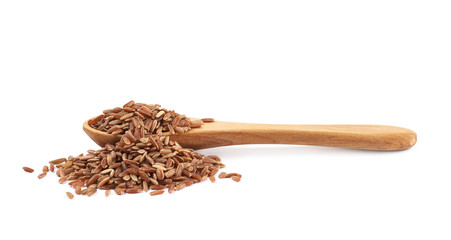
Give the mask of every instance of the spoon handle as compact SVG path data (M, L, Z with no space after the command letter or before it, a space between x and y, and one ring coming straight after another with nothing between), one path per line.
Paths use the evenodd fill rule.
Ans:
M184 146L195 149L244 144L285 144L308 145L373 150L404 150L413 146L416 142L416 133L408 129L399 127L379 125L290 125L268 124L259 124L215 121L216 122L204 124L200 129L193 129L185 134L173 135L172 138Z

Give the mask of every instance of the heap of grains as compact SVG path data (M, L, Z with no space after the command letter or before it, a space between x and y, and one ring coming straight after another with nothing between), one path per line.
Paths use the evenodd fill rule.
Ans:
M151 190L150 196L163 194L166 190L170 193L203 181L208 178L213 182L215 173L225 166L217 156L205 156L191 149L184 148L174 141L170 140L169 136L142 136L138 139L128 131L116 145L109 144L98 150L89 150L86 155L81 154L75 157L62 158L50 161L50 168L44 166L43 170L55 170L61 184L69 180L69 185L74 188L76 194L92 196L98 189L113 190L119 195L126 193L138 193ZM109 195L111 191L106 191L105 196Z
M205 156L191 149L184 148L163 133L168 132L172 134L183 133L192 128L200 127L204 123L214 122L214 118L190 119L173 111L169 111L158 105L141 104L130 101L123 106L108 110L104 110L102 115L88 121L89 125L98 130L113 134L123 134L119 142L114 145L108 144L98 150L88 150L86 155L82 154L75 157L71 156L50 161L48 166L44 166L38 177L40 179L44 178L48 172L55 172L59 179L60 185L66 182L75 189L75 194L91 196L96 193L98 189L104 189L107 198L113 189L116 194L147 192L151 189L150 196L163 194L166 190L171 193L208 179L212 182L216 181L215 176L219 169L225 167L218 156ZM240 181L242 175L234 173L221 173L220 178L231 178L235 181ZM27 167L22 167L25 172L32 173L34 169ZM70 199L75 198L71 192L65 192Z
M102 115L99 116L88 121L88 124L95 129L112 134L123 134L129 130L136 136L138 132L143 132L144 135L155 134L160 134L165 132L169 132L172 134L185 132L192 128L200 127L203 122L197 119L190 119L185 116L166 109L157 104L152 104L136 103L132 100L124 105L123 107L117 107L113 109L104 110Z

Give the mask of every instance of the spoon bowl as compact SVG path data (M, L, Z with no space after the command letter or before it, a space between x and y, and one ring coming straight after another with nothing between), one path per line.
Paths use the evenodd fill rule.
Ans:
M185 133L177 134L163 133L163 135L170 135L171 140L177 141L184 148L201 149L224 146L246 144L284 144L307 145L372 150L403 150L408 149L416 143L417 138L416 133L411 130L399 127L382 125L296 125L274 124L262 124L216 121L215 121L210 123L205 123L199 128L194 128ZM114 144L119 141L122 135L114 135L103 132L93 128L88 124L89 119L83 125L83 129L90 138L100 146L104 147L106 143Z

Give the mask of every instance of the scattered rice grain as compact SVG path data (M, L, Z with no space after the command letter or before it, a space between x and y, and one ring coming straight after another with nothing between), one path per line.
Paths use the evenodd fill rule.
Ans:
M70 192L66 192L66 196L67 195L69 199L73 199L74 197L74 195Z
M236 182L240 182L241 178L242 177L236 176L232 176L231 179Z
M212 118L202 118L202 120L201 118L202 122L207 123L214 122L214 119Z
M24 171L30 173L34 172L34 169L24 166L23 169Z
M157 190L150 192L150 195L153 196L160 195L164 193L166 191L164 190Z

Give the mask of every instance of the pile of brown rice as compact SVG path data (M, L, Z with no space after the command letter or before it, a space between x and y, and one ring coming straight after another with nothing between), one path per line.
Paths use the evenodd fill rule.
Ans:
M164 108L157 104L152 104L136 103L132 100L125 104L122 108L118 107L111 109L104 110L102 115L100 115L88 121L88 124L95 129L112 134L123 134L130 130L132 134L136 136L138 131L142 131L144 135L155 134L160 134L165 132L169 132L173 134L178 133L183 133L192 128L200 127L202 125L202 121L195 119L190 119L185 116Z
M91 126L103 131L113 134L120 134L124 133L119 142L114 145L108 144L98 150L88 150L86 155L82 154L75 157L71 156L50 161L49 166L45 165L38 177L40 179L46 176L48 172L55 172L61 184L68 181L70 186L74 188L76 194L92 196L99 189L106 190L105 195L109 196L113 189L117 194L146 192L151 190L150 196L159 195L165 192L171 193L208 179L214 183L218 170L225 167L218 156L205 156L191 149L184 148L176 142L171 140L169 136L162 136L162 132L168 131L174 133L180 128L185 132L194 126L199 127L200 123L193 123L183 115L163 109L158 105L150 105L135 103L131 101L122 108L117 108L110 110L105 110L104 114L88 122ZM228 173L223 172L219 174L219 178L230 178L235 181L240 181L242 175L235 173ZM31 173L35 170L28 167L23 167L24 171ZM73 193L67 192L67 196L71 199L75 197ZM149 136L148 133L156 133L157 135ZM209 118L205 122L214 121Z

